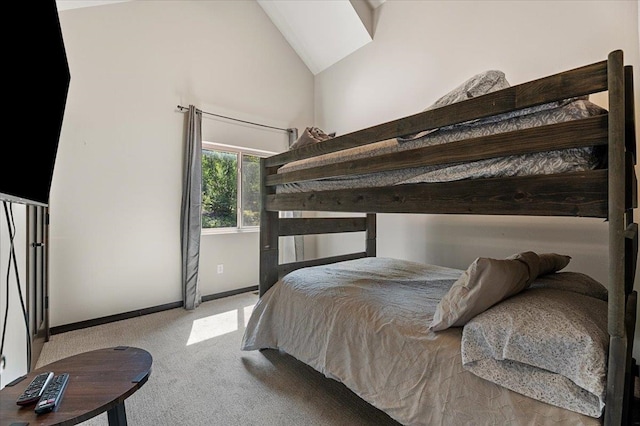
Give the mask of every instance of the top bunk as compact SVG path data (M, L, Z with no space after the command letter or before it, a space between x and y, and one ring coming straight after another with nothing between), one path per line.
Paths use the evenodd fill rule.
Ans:
M500 215L570 216L610 218L610 206L622 211L636 206L636 189L633 167L636 155L632 73L631 67L623 65L623 52L618 50L610 53L606 60L433 109L268 157L262 161L263 207L266 211L317 211L383 213L481 214ZM516 165L513 172L500 172L500 163L495 163L494 172L462 174L427 173L517 157L536 161L552 153L575 152L584 149L586 163L562 168L522 172L523 165ZM449 130L470 128L479 123L497 122L499 128L505 118L515 117L516 125L504 127L497 133L489 131L455 133ZM581 102L576 113L561 111L562 118L540 123L536 117L542 113ZM590 94L608 91L608 111L584 101ZM447 132L451 140L435 142L432 135ZM427 137L407 136L421 133Z

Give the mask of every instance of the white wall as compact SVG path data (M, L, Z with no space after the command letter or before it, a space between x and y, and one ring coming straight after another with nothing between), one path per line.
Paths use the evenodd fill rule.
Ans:
M0 389L13 380L27 373L27 330L24 320L19 291L12 263L7 286L7 270L9 266L10 246L9 229L5 216L4 206L0 202L0 325L5 326L4 320L5 310L8 302L9 307L6 325L6 336L0 329L0 338L4 338L4 346L2 352L6 359L6 365L4 370L0 364ZM18 268L20 283L20 290L24 303L28 303L26 291L27 285L26 254L27 233L26 226L26 206L22 204L8 203L8 212L13 211L14 241L14 247Z
M419 111L472 74L491 68L503 69L512 84L603 59L609 51L622 47L627 62L638 68L638 3L625 1L546 2L542 1L501 2L411 1L392 0L377 8L374 41L319 75L315 80L256 3L249 1L141 1L63 11L60 15L71 71L71 84L52 189L51 210L51 324L56 326L180 300L179 208L183 142L183 114L176 112L176 105L194 104L206 110L283 127L303 128L311 123L341 134ZM523 249L563 251L574 256L570 267L606 281L606 230L598 221L441 216L379 215L379 254L464 268L478 255L504 256ZM206 236L202 239L201 294L210 294L257 284L258 234ZM281 134L204 117L204 139L276 151L286 148L286 138ZM319 255L362 250L361 235L354 239L320 239L317 247ZM225 274L215 274L215 264L225 263Z
M490 69L503 70L512 85L605 59L610 51L623 49L626 63L635 66L635 88L640 87L639 72L638 3L633 1L423 1L392 0L377 9L374 41L315 77L316 126L342 134L418 112L474 74ZM588 219L550 219L534 218L398 215L378 215L378 255L396 257L464 269L478 256L501 257L525 250L552 251L572 255L572 261L567 269L585 272L606 283L607 279L607 231L603 221ZM326 255L362 250L362 238L334 237L321 238L318 243L318 255ZM640 341L637 337L635 353L637 357Z
M282 127L304 127L313 121L313 77L255 1L137 1L61 11L60 19L71 72L71 81L51 193L50 298L51 326L56 326L181 301L180 213L183 154L184 115L176 106L193 104L204 110ZM203 236L201 290L206 295L257 284L258 241L256 234ZM208 140L276 151L285 150L287 139L283 133L252 129L207 117L203 118L203 136ZM215 264L225 263L225 274L215 275Z

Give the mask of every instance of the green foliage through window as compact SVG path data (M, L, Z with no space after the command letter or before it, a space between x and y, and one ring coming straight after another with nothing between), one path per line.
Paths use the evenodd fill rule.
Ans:
M242 222L243 226L259 226L260 222L260 203L261 199L260 188L260 157L244 154L242 157L242 213Z
M203 150L202 161L202 228L237 227L237 222L237 154L219 151Z
M243 151L239 149L235 152L207 148L203 147L202 154L202 228L239 228L260 226L260 157ZM241 212L240 217L237 212Z

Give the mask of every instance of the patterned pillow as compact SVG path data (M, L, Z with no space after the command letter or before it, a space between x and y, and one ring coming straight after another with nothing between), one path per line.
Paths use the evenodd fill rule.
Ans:
M606 287L588 275L577 272L559 272L557 273L540 276L531 284L530 288L549 288L569 291L600 299L604 301L608 301L608 291Z
M504 72L497 70L489 70L472 77L450 92L443 96L430 106L422 110L425 111L445 106L511 87L505 77ZM578 100L589 100L589 95L576 97L525 108L505 113L438 128L398 137L396 141L401 142L412 141L424 137L435 132L449 131L460 127L485 125L500 122L518 117L537 113L562 107Z
M431 110L476 97L489 93L510 87L510 85L506 79L504 72L497 70L489 70L475 75L460 85L437 100L431 105L422 111ZM438 129L433 129L396 138L400 142L411 140L422 137L429 133L436 131Z
M600 299L568 291L545 288L527 290L494 306L471 320L464 326L461 346L463 367L475 375L519 393L544 402L596 418L602 414L606 387L607 354L609 338L607 331L607 303Z
M452 286L439 303L434 314L430 329L434 331L439 331L452 327L459 327L464 325L475 316L499 302L524 290L541 274L547 274L563 268L569 263L570 257L554 254L543 254L542 258L534 252L523 252L504 259L477 258Z
M438 108L458 102L477 97L495 91L510 87L505 77L504 72L497 70L488 70L472 77L451 91L440 98L424 111Z

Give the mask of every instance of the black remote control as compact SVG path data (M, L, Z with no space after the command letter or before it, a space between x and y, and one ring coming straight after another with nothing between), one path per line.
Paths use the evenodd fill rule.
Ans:
M37 402L40 398L44 391L46 387L54 377L54 372L44 372L37 375L31 382L27 387L24 392L20 395L16 401L17 404L22 406L31 404Z
M46 413L55 409L59 404L61 400L69 379L69 373L62 373L62 374L55 376L46 388L37 404L34 411L38 414Z

